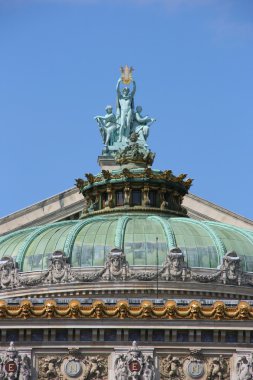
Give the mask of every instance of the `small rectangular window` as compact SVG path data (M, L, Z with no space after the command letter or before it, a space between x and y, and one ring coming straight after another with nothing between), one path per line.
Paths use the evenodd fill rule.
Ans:
M123 191L117 191L115 192L116 202L116 206L123 206L124 204L124 195Z
M58 331L58 329L56 330L55 339L57 341L68 341L68 330L59 329Z
M225 336L225 342L228 343L237 343L237 331L226 331Z
M149 194L150 206L155 207L157 207L157 192L153 190L149 191Z
M12 341L14 342L18 342L19 340L19 331L15 329L11 330L7 330L6 333L6 341L8 342Z
M33 330L31 332L31 341L37 342L42 341L43 341L43 330L37 329Z
M207 331L202 331L201 334L201 342L212 342L214 341L213 332L214 331L209 331L209 330Z
M139 190L133 190L132 193L132 203L133 207L135 205L141 205L141 191Z
M153 330L152 335L152 341L163 342L164 342L165 338L165 335L164 330Z
M92 330L84 329L82 330L80 330L80 341L92 341Z
M101 208L105 208L106 207L106 203L108 200L108 193L105 192L101 194Z
M187 331L178 331L177 334L177 342L188 342L189 340L189 332Z
M129 330L128 339L130 341L137 341L137 342L141 340L141 334L140 330Z
M104 332L104 341L116 341L117 333L117 331L116 330L108 329L107 331L107 328Z

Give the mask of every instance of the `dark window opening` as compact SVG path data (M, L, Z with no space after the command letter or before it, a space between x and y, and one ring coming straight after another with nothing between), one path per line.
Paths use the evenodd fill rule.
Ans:
M92 341L92 330L87 330L83 329L85 330L80 330L80 341Z
M6 333L6 341L9 342L13 341L14 342L18 342L19 340L19 331L17 330L7 330Z
M189 340L189 332L187 331L178 331L177 334L177 342L188 342Z
M108 193L105 192L101 194L101 208L105 208L106 207L106 203L108 200Z
M104 341L116 341L117 333L117 331L115 330L108 329L110 330L105 330L104 333Z
M150 193L149 194L150 206L155 207L157 207L157 191L152 190L148 192Z
M226 331L225 338L225 342L228 343L237 343L237 331Z
M141 191L139 190L133 190L132 193L132 203L133 207L135 205L141 205Z
M67 330L63 330L59 329L61 330L56 330L56 332L55 337L56 341L68 341L68 332Z
M36 330L32 330L31 335L31 341L43 341L43 330L35 329Z
M137 342L141 340L141 334L140 330L129 330L128 339L130 341L137 341Z
M165 338L164 330L153 330L152 335L152 341L162 342L166 339Z
M212 342L214 341L213 332L214 331L202 331L201 334L201 342Z
M115 192L116 202L116 206L123 206L124 204L124 195L123 191L117 191Z

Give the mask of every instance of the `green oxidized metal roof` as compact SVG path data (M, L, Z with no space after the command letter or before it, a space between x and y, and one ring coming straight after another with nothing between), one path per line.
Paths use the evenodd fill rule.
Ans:
M130 265L156 265L156 237L158 240L159 264L163 263L168 249L178 246L185 255L185 259L190 267L196 267L215 268L221 264L221 259L227 251L235 250L240 257L246 271L253 271L253 232L222 223L207 221L200 221L184 218L142 214L125 213L116 215L94 216L81 221L65 221L22 230L0 237L0 257L10 256L16 259L22 271L36 271L46 269L48 265L48 259L55 250L63 250L69 258L72 266L77 267L103 266L107 253L114 247L122 248Z

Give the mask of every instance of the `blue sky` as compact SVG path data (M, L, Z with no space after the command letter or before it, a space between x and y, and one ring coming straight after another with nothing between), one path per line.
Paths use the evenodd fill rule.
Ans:
M239 214L253 219L252 195L253 179L252 173L253 67L253 1L249 0L127 0L0 0L0 116L1 138L0 161L1 170L0 203L0 217L16 211L72 187L75 178L83 176L85 172L98 173L97 157L102 150L102 143L94 115L103 114L106 104L115 105L115 85L120 74L119 67L126 64L133 66L137 89L135 102L142 105L144 113L156 118L157 122L152 125L149 140L149 147L156 152L155 168L172 169L175 174L186 173L194 180L191 192Z

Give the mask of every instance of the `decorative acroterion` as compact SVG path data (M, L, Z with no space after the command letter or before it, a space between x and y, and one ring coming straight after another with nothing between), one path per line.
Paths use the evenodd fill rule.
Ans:
M132 73L134 69L132 68L134 67L128 67L128 65L125 65L123 68L122 65L120 69L121 71L121 78L123 83L128 85L129 84L132 82Z

